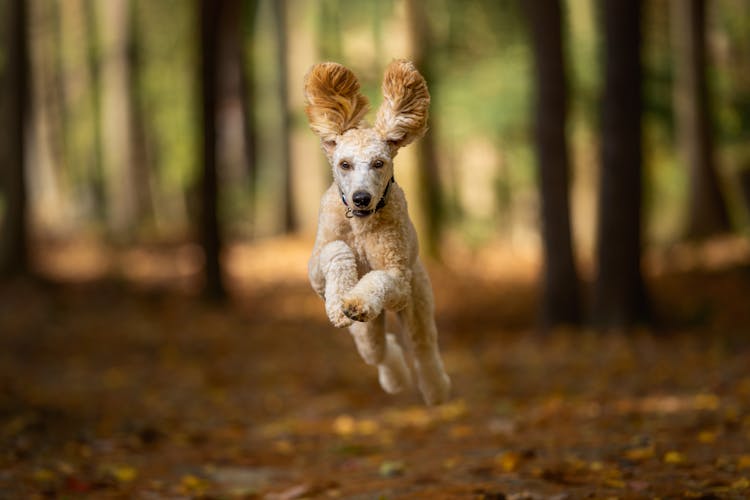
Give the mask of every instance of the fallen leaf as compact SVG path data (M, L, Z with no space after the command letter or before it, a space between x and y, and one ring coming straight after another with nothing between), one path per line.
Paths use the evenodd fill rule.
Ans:
M119 482L124 483L132 482L137 476L137 471L133 467L127 466L115 466L109 469L109 473Z
M693 405L694 409L699 410L713 411L717 410L720 404L720 399L717 395L709 393L702 393L695 396L693 400Z
M742 477L731 484L731 488L734 489L738 489L736 490L742 489L742 490L750 488L750 481L746 477Z
M606 478L603 482L604 485L612 488L621 489L625 487L626 486L625 482L619 479L611 478Z
M405 471L405 466L403 461L385 461L380 464L379 470L379 474L384 477L394 477L402 475Z
M191 474L187 474L182 477L180 481L180 488L184 493L193 494L202 494L205 490L207 488L207 484L201 479Z
M468 425L456 425L450 428L450 436L455 439L461 439L469 436L473 434L473 428Z
M349 415L344 414L337 417L336 418L333 423L333 427L334 433L339 435L346 436L353 434L355 429L355 422L354 418Z
M713 431L701 431L697 437L698 441L705 444L709 444L715 442L717 437L717 432Z
M632 461L641 462L639 461L644 461L653 457L655 453L654 445L645 446L633 448L626 450L625 455L626 458Z
M439 407L440 415L443 420L450 421L455 420L463 416L467 413L467 408L466 404L464 400L459 399L455 401L445 404Z
M663 460L664 462L670 464L678 464L686 462L686 457L681 453L677 451L669 451L664 455Z
M34 471L33 476L34 481L41 482L49 482L55 479L55 474L51 471L47 469L43 468L39 468Z
M515 471L518 467L521 460L521 456L517 453L512 451L508 451L498 455L495 460L504 472L511 472Z
M746 469L750 469L750 454L743 454L738 458L737 463L737 468L740 470Z

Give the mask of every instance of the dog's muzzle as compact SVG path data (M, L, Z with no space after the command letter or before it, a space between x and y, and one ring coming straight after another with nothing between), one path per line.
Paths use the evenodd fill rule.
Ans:
M344 192L339 187L342 201L346 208L345 216L348 218L357 217L366 217L382 209L387 204L387 196L389 192L391 184L395 182L394 177L391 177L378 203L374 209L368 209L354 208L348 205ZM352 197L355 207L369 206L371 199L370 194L363 191L356 191Z

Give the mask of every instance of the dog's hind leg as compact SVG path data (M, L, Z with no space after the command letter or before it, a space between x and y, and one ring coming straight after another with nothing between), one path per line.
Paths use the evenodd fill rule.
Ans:
M411 375L404 359L402 350L395 336L391 333L385 334L385 312L369 322L355 322L349 327L360 355L367 364L377 366L379 383L386 392L394 394L399 392L411 384Z
M434 319L434 301L429 278L421 263L416 263L412 284L412 300L406 308L400 314L401 321L406 330L407 335L414 358L415 369L417 374L419 388L427 405L439 404L447 400L450 390L450 379L445 371L438 347L437 330Z

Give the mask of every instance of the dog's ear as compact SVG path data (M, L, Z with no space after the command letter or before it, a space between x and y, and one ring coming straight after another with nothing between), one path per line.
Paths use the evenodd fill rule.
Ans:
M430 97L426 82L422 76L411 62L406 60L394 60L386 69L382 88L384 99L377 113L375 124L376 131L395 149L402 147L421 137L426 131Z
M305 109L311 128L320 138L324 147L329 154L335 146L336 138L348 130L359 126L368 109L368 99L360 93L360 85L354 74L347 68L339 64L331 62L314 65L305 77L305 94L307 105Z

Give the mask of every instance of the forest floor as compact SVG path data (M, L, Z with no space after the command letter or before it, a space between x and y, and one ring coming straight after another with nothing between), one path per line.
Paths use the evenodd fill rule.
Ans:
M192 248L140 250L119 257L114 264L89 247L54 247L41 252L37 262L48 279L0 286L0 498L306 498L401 499L748 498L750 494L750 252L747 241L729 241L650 256L648 283L660 326L624 334L571 330L534 334L535 266L532 261L492 258L491 253L454 259L466 265L431 266L442 352L454 385L452 400L440 407L426 408L415 390L391 397L378 388L376 372L359 360L348 334L327 324L322 303L305 282L305 268L309 242L284 240L231 251L232 299L228 306L209 306L198 299L187 284L196 264ZM121 278L101 280L97 272L114 268Z

